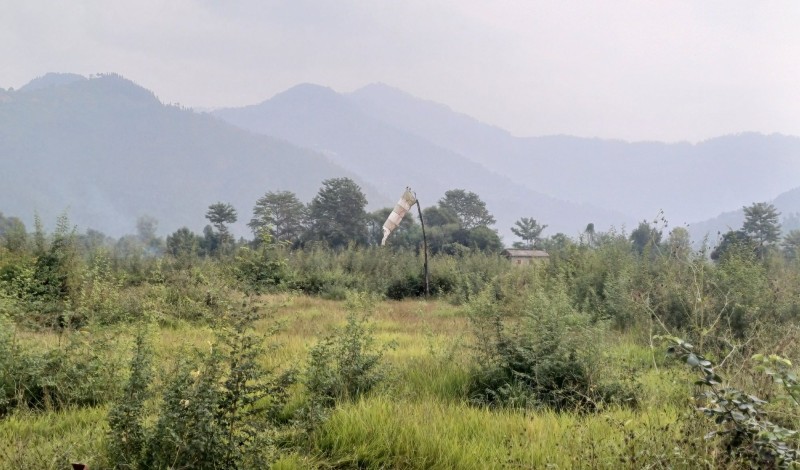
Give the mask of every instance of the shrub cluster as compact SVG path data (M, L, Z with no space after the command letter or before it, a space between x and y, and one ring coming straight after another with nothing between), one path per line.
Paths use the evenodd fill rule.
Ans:
M51 410L74 406L92 406L105 403L115 397L122 379L117 342L109 336L98 332L77 331L65 333L59 344L36 346L16 340L17 328L5 317L0 314L0 417L15 409Z
M538 288L524 295L524 306L519 314L503 312L502 303L509 301L498 300L496 289L487 289L471 305L471 319L476 336L476 368L470 388L470 397L473 403L492 406L531 408L546 407L558 410L590 411L602 403L636 404L635 390L625 383L603 381L598 376L598 344L604 329L599 325L590 323L590 318L574 309L565 291L556 287L545 290Z
M303 378L308 397L305 415L312 423L324 415L325 410L333 407L339 402L353 401L366 394L386 379L389 371L383 359L385 352L394 346L389 344L378 347L368 323L375 301L375 297L364 293L349 293L347 300L348 315L346 325L321 339L309 352L309 363Z
M131 374L124 388L123 398L109 411L109 459L119 468L264 468L274 458L273 425L288 396L287 389L293 380L293 374L267 370L258 362L263 350L263 338L252 334L252 324L256 317L248 312L231 319L228 326L219 330L217 341L207 352L199 351L183 354L167 377L160 404L153 414L154 422L145 410L152 391L151 353L144 336L140 332L131 364Z

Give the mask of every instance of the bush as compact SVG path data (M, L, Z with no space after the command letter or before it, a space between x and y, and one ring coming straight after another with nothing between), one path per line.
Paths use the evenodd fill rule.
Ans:
M227 326L222 325L217 341L208 352L181 356L169 378L152 426L142 411L149 389L149 354L142 341L137 338L137 351L131 364L131 373L123 399L109 411L110 436L108 449L110 461L123 468L265 468L274 457L275 450L271 438L274 430L271 426L288 397L286 390L293 380L291 373L277 374L262 367L257 360L263 352L262 339L252 333L252 324L257 318L254 312L243 312L230 319Z
M718 374L714 363L696 351L693 345L673 336L656 337L669 342L667 353L684 362L698 374L699 378L695 383L701 391L695 398L697 410L713 420L717 429L706 435L707 439L718 437L725 448L725 455L730 456L732 464L747 464L753 468L796 468L800 462L800 451L797 446L797 431L781 426L767 410L769 402L731 386ZM792 402L797 405L800 398L800 386L788 360L776 355L765 356L758 354L752 358L764 372L785 389Z
M87 332L74 332L66 334L64 343L53 347L37 349L20 345L14 337L16 330L8 320L0 318L0 416L16 408L40 410L50 410L73 406L94 406L105 403L118 394L120 379L119 356L115 354L116 344L109 336Z
M279 249L271 245L263 244L257 251L244 247L237 250L233 268L235 277L246 292L259 293L272 292L280 289L292 281L286 263L281 257Z
M595 346L602 330L597 326L591 326L588 316L575 312L564 289L554 286L546 291L538 289L528 295L525 308L521 315L505 312L498 304L495 289L487 288L471 305L471 319L476 337L476 361L479 366L475 371L470 389L471 402L481 405L530 408L547 407L559 410L593 410L599 402L631 402L632 390L620 383L600 384L594 376L597 369L596 358L598 351Z
M308 392L308 407L304 410L307 418L313 421L327 409L342 401L352 401L369 392L387 378L388 368L382 360L386 351L395 346L391 344L376 348L373 334L368 325L368 321L375 298L362 293L349 293L347 300L348 315L346 324L344 328L324 338L310 350L309 364L304 376L303 382Z
M78 326L83 323L90 322L100 324L111 324L123 321L129 320L125 307L120 297L120 290L122 286L111 271L109 256L105 251L98 250L90 265L83 273L78 305L75 318L73 318L73 326Z
M130 367L130 375L124 387L122 397L108 412L109 431L108 448L107 452L110 461L115 463L117 468L124 469L133 469L137 468L146 448L146 435L144 427L145 415L145 403L150 394L150 385L152 377L152 351L146 337L146 333L143 328L136 336L134 353Z

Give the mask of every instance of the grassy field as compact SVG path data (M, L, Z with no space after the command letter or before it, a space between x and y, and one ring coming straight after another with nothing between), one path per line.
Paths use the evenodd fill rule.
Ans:
M689 405L692 379L686 370L665 363L663 352L635 342L632 337L611 333L600 339L602 374L626 377L638 391L637 407L607 407L591 413L557 412L545 410L496 410L470 405L467 393L471 369L475 366L469 320L463 308L436 301L409 300L376 302L370 323L378 344L392 343L396 346L386 353L391 376L375 391L357 401L338 405L321 425L300 442L285 439L274 468L686 468L719 467L720 457L715 454L713 442L700 439L707 425L702 418L694 418ZM66 469L70 462L84 462L94 469L110 466L104 459L107 408L102 406L50 411L19 411L0 421L0 468ZM277 322L281 330L269 339L278 345L259 359L269 367L303 366L309 349L321 337L346 323L347 312L342 303L303 296L283 295L263 298L270 317L257 323L257 331L266 332ZM163 370L189 348L210 349L214 336L211 327L182 324L152 331L158 366ZM109 328L102 333L113 336L120 361L128 361L131 341L130 330ZM51 333L20 333L19 342L50 345L62 339ZM299 397L288 404L287 416Z

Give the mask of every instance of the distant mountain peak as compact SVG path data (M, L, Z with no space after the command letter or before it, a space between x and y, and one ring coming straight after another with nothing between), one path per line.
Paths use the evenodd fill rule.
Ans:
M279 102L288 101L313 102L318 103L335 102L342 101L343 97L337 92L331 88L321 85L309 83L304 83L292 87L282 92L275 95L270 101Z
M96 102L123 98L131 102L138 102L145 105L161 104L153 92L116 73L110 73L93 75L87 78L81 75L69 73L48 73L31 81L18 90L26 95L36 94L53 98L67 94L78 96L92 95L103 98Z
M25 218L28 224L35 211L45 222L54 220L65 207L70 207L70 220L81 228L92 227L118 237L132 228L137 214L148 214L160 219L167 233L182 226L201 228L204 224L203 214L209 203L218 200L229 202L244 213L266 191L289 189L306 201L312 198L323 180L346 175L360 181L358 176L320 154L277 139L246 132L212 117L161 103L152 92L117 74L102 74L70 82L69 76L51 75L33 84L30 92L0 92L0 153L4 171L0 171L0 185L4 212ZM372 201L386 198L368 182L359 183ZM243 223L232 227L238 235L249 232Z
M28 92L46 88L63 86L72 84L73 83L87 80L87 78L79 74L67 73L57 73L51 72L32 80L18 90L21 91Z
M89 80L88 85L97 90L107 93L145 102L156 103L161 103L153 92L134 82L118 74L111 73L99 75Z

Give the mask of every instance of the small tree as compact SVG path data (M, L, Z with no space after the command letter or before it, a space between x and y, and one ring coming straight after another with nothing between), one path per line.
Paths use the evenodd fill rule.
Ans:
M374 310L375 298L363 293L348 293L346 305L348 311L347 322L344 327L323 338L310 349L308 367L302 380L309 394L307 406L303 411L308 424L312 425L330 409L338 403L355 400L367 394L387 378L389 370L384 360L385 353L396 346L393 342L379 347L369 323L370 317Z
M27 232L24 224L18 217L10 217L6 218L0 211L0 240L9 251L16 252L22 251L24 249L27 242Z
M691 252L692 247L690 234L686 228L682 227L677 227L670 232L667 242L667 245L670 251L670 254L680 259L685 259Z
M717 247L712 252L710 256L712 260L716 261L722 259L724 255L732 250L754 250L754 241L742 230L732 231L734 230L730 230L723 235L721 240Z
M208 219L216 230L219 238L219 248L224 247L233 241L228 229L227 224L235 223L238 219L236 210L231 204L227 203L218 202L210 205L205 217ZM216 250L218 254L219 249Z
M262 232L268 232L274 241L297 242L305 230L306 221L308 216L306 206L300 202L295 194L289 191L282 191L278 192L268 192L256 202L253 211L253 216L248 225L253 232L257 240L262 239Z
M768 247L772 246L777 243L780 237L781 227L779 220L780 214L772 204L763 203L755 203L748 207L744 207L745 220L741 230L755 241L758 247L759 256L763 257Z
M58 218L56 229L49 247L42 253L38 255L35 266L34 277L36 297L44 303L49 304L56 316L51 319L53 326L70 326L72 320L68 311L65 307L73 304L78 295L80 280L78 268L78 256L76 242L75 228L71 226L68 217L64 214Z
M458 216L462 228L469 230L479 226L489 226L494 224L496 220L488 211L485 204L475 192L468 192L462 189L454 189L446 192L444 197L439 202L439 206L444 209L448 209Z
M199 247L199 237L186 227L182 227L172 234L167 237L166 244L168 253L176 258L182 264L188 266L193 258L197 254Z
M784 238L782 244L783 251L785 256L787 260L797 260L800 248L800 230L796 229L790 231Z
M123 398L111 407L108 414L109 431L108 448L109 457L118 469L137 469L146 447L147 432L144 427L145 415L145 403L151 393L149 389L152 376L152 350L144 329L137 333L133 358L130 365L130 375L123 389Z
M638 253L642 254L648 245L655 246L660 243L662 234L659 230L651 226L647 221L642 221L636 229L630 234L630 239L634 247Z
M163 396L153 414L145 412L145 401L152 393L151 383L152 371L149 347L138 336L129 380L121 401L113 406L109 414L109 458L113 467L125 469L167 468L217 469L268 468L275 451L270 439L277 416L283 408L289 396L287 389L294 381L294 371L282 372L264 367L259 359L263 358L265 338L254 333L253 323L261 318L256 309L232 313L217 330L217 340L206 353L198 350L193 354L181 354L163 389Z
M594 223L588 223L584 231L586 238L587 243L590 247L594 247L596 243L596 231Z
M547 225L540 225L535 219L524 217L515 222L515 227L512 227L510 231L523 240L525 248L531 249L538 246L541 240L540 235Z

